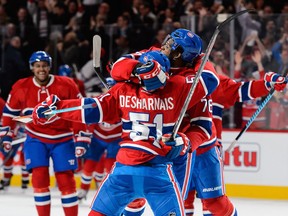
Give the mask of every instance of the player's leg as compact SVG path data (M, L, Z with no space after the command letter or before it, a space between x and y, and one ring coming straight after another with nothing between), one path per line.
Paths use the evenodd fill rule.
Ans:
M147 181L144 185L145 196L154 214L158 216L170 215L174 215L185 216L184 202L182 198L181 190L177 180L173 172L171 164L161 165L159 164L149 168L145 171L151 175L146 177Z
M193 180L195 184L197 195L201 200L203 204L203 214L206 216L214 215L218 216L223 215L237 215L237 211L231 202L225 194L225 188L223 176L223 161L218 147L213 147L208 151L202 154L196 156L195 167L193 174Z
M89 215L101 215L95 213L97 212L103 215L115 216L119 216L123 211L126 205L139 195L138 191L134 191L133 183L134 184L131 174L129 174L129 166L121 165L123 164L116 163L114 168L113 166L113 171L104 178L101 184L99 189L97 191L94 199L91 206L91 211ZM128 166L128 170L126 169ZM140 184L140 182L137 183Z
M21 178L22 182L21 187L22 189L26 189L28 188L29 180L29 173L27 169L26 168L24 154L23 149L23 145L22 145L20 153L20 158L19 158L21 165Z
M91 183L95 169L98 166L101 156L105 150L105 147L101 145L101 144L97 139L93 137L89 148L87 154L86 152L85 160L86 158L83 168L81 176L81 181L80 188L78 192L78 199L80 200L84 198L85 200L90 187Z
M108 173L109 173L113 165L116 160L116 156L118 152L120 147L119 142L122 140L120 139L114 141L113 142L107 143L106 155L105 164L105 172Z
M146 204L146 199L142 198L137 198L139 199L136 199L129 203L125 208L122 214L122 216L140 216L144 213Z
M53 162L53 166L58 187L61 193L61 200L63 209L66 216L78 216L78 201L76 189L76 184L73 171L77 169L77 159L75 156L75 149L73 140L61 143L53 144L52 143L53 147L51 149L51 155Z
M187 198L189 189L191 182L194 164L195 162L196 152L190 153L190 152L182 156L179 156L173 160L173 171L177 179L181 189L182 193L183 200L185 200Z
M93 178L95 182L97 190L99 187L101 182L105 176L105 164L106 156L106 152L104 152L101 157L99 161L96 164L94 168L93 174Z
M186 215L186 216L190 216L194 215L194 204L196 193L195 189L193 189L191 188L188 193L188 197L187 198L184 202L185 209Z
M80 200L84 198L85 200L87 195L87 194L90 188L90 185L93 177L92 175L95 168L97 164L97 162L93 160L89 159L86 159L84 163L83 169L81 175L81 181L80 188L78 192L78 199Z
M23 152L24 151L26 166L27 170L32 170L32 186L34 193L34 199L37 211L39 216L50 216L51 196L49 187L50 183L49 170L49 152L44 144L38 140L27 135L26 142L25 140ZM38 156L41 155L41 157Z

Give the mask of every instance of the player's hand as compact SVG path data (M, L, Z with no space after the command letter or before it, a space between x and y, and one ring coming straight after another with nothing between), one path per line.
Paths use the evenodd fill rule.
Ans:
M34 125L35 124L40 124L42 125L50 123L58 119L58 118L55 114L49 115L45 115L45 113L49 111L56 110L57 108L56 103L61 100L57 97L58 96L51 94L53 95L48 96L44 101L36 106L33 110L32 117Z
M140 64L137 66L136 67L134 71L134 74L140 79L144 89L148 91L153 91L166 85L167 75L164 70L163 72L161 65L157 62L158 61L152 60L144 64Z
M0 127L0 136L2 140L3 146L3 148L6 153L10 151L12 148L12 144L11 144L12 142L13 132L12 132L10 127L8 126L4 126L6 127Z
M92 133L91 133L80 131L79 134L76 135L75 140L75 153L76 157L82 157L86 154L88 149L91 142Z
M190 142L187 136L183 133L178 132L175 139L170 140L171 134L164 134L162 137L162 141L166 146L170 146L171 148L171 149L166 156L168 158L171 160L172 160L179 156L180 155L184 155L190 148Z
M274 72L267 72L264 77L266 87L269 91L272 87L273 88L277 91L283 91L285 88L287 84L288 80L287 78L280 75Z

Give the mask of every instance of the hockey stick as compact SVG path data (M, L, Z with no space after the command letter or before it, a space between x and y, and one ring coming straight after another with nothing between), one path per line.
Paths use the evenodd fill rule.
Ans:
M105 78L104 77L101 72L100 58L101 56L101 37L98 35L94 35L93 38L93 66L96 74L104 86L107 90L111 88L112 87L108 85Z
M15 150L15 149L12 148L8 153L0 166L1 169L5 164L11 157L13 154Z
M211 38L205 52L203 57L199 68L197 72L192 85L189 91L179 116L176 122L172 132L171 139L175 139L177 133L179 129L182 122L184 116L186 112L191 99L193 95L201 75L204 67L208 59L214 45L217 37L219 33L227 23L228 23L239 16L245 13L250 12L255 10L252 9L247 9L249 10L244 10L234 14L218 25Z
M73 111L78 110L92 108L94 108L98 105L95 103L91 104L90 104L79 106L66 108L62 109L54 110L50 110L46 112L44 112L44 115L53 115L61 113ZM32 115L26 115L24 116L18 116L13 118L14 121L18 121L24 123L28 123L32 122Z
M269 101L272 98L275 91L274 87L273 89L272 87L267 96L249 120L237 136L227 149L226 151L230 152L234 147L236 143L242 135L250 126ZM285 76L287 73L287 67L286 65L283 69L282 75Z

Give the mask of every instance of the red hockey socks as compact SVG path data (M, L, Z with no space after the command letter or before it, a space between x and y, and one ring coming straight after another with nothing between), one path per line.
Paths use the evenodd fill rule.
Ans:
M78 214L78 200L76 190L76 183L74 177L74 175L72 171L66 171L62 172L56 172L55 175L58 185L59 189L61 192L61 200L65 216L77 216Z
M93 172L98 162L91 160L87 159L84 164L84 165L81 176L81 184L80 188L84 190L89 190L90 186L93 176Z
M194 203L196 191L195 190L191 190L188 192L188 196L187 198L184 202L185 209L186 215L187 216L192 216L194 213Z
M36 207L38 214L38 216L50 216L51 197L49 188L50 180L49 175L49 171L48 167L40 167L36 168L32 168L32 186L34 190L34 199Z
M48 187L46 188L34 188L34 199L37 211L38 212L38 216L50 216L51 202L51 197L49 188Z
M202 202L205 209L207 209L205 216L211 215L216 216L237 216L237 212L235 208L229 199L226 195L223 195L223 196L215 198L207 199L203 199Z
M143 198L139 198L134 200L130 203L125 208L123 212L123 215L128 216L140 216L144 213L146 202L147 201Z

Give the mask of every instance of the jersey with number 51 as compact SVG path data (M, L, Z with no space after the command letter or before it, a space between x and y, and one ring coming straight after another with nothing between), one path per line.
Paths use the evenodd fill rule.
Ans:
M84 98L80 100L62 100L57 103L57 108L60 109L69 107L95 103L97 104L97 108L85 109L58 114L59 117L69 120L87 123L107 122L113 124L122 121L122 142L119 143L121 147L117 155L117 161L127 165L132 165L144 163L158 155L165 156L170 149L160 144L159 140L163 134L171 133L178 118L191 86L192 81L184 77L175 75L168 80L166 86L151 93L144 90L140 85L131 83L118 83L114 86L106 93L93 98ZM192 107L196 103L206 94L206 89L200 84L196 89L190 102L188 108Z

